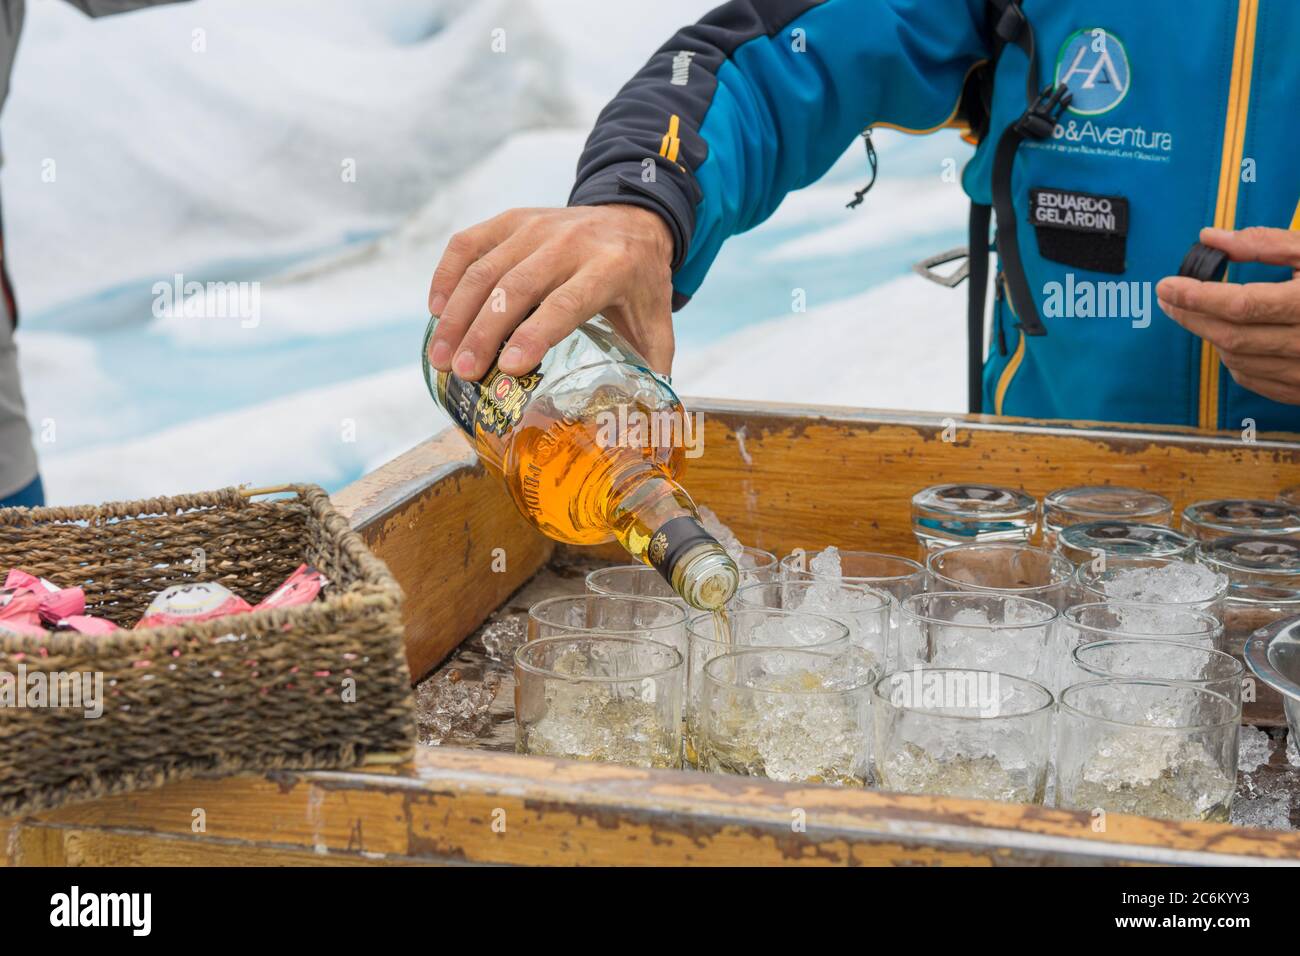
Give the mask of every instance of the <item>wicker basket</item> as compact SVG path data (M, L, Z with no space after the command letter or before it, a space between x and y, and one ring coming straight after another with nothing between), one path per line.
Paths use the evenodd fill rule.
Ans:
M332 582L320 599L306 606L261 611L202 623L92 636L69 632L27 637L0 633L0 672L35 674L102 675L102 716L87 718L86 709L0 706L0 816L157 784L197 774L353 767L372 755L409 753L415 738L410 683L403 647L399 585L317 486L286 486L293 496L253 501L257 493L228 489L210 493L76 508L0 509L0 570L18 567L63 586L81 585L86 593L87 612L131 629L159 590L192 580L218 581L252 604L268 595L304 561L317 568Z

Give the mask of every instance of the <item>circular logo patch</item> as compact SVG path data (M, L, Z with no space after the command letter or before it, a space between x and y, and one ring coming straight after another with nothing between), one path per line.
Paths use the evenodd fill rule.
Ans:
M1077 31L1063 43L1058 54L1055 73L1055 83L1067 85L1072 95L1069 111L1081 115L1095 115L1110 111L1122 102L1127 94L1131 80L1129 61L1123 44L1114 34L1101 28L1090 28Z

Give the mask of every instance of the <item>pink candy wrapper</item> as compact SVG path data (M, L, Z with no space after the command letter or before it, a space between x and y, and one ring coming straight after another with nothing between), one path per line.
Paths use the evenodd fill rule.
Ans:
M59 621L58 625L60 629L67 629L90 635L101 635L111 633L119 629L113 622L106 619L85 615L72 615Z
M255 606L255 610L303 605L312 602L329 582L322 573L306 564L301 564L282 585Z
M85 614L85 594L81 587L60 588L48 581L16 568L9 571L4 582L4 589L26 592L36 595L39 600L38 612L39 622L52 625L65 618Z
M41 600L39 595L29 590L5 589L0 591L0 626L12 632L26 634L43 634L39 612Z

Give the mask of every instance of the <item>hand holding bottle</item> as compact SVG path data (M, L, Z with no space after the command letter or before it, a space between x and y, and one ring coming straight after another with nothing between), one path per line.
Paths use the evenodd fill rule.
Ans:
M537 366L547 350L597 313L605 315L659 374L669 374L674 350L671 313L671 268L673 244L667 224L653 212L629 204L584 207L510 210L452 236L434 273L428 300L429 311L440 319L428 358L437 371L452 371L462 379L477 380L487 371L504 341L498 366L509 375L524 374Z

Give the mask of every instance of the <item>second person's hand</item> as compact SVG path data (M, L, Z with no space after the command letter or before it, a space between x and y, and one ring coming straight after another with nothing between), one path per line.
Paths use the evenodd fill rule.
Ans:
M671 262L674 245L667 225L656 213L629 204L565 208L513 209L452 236L433 275L427 307L439 320L430 349L430 363L440 371L452 371L463 379L476 380L486 372L504 341L498 365L507 374L522 374L537 366L547 350L596 313L603 313L660 374L669 374L674 350L671 310Z

